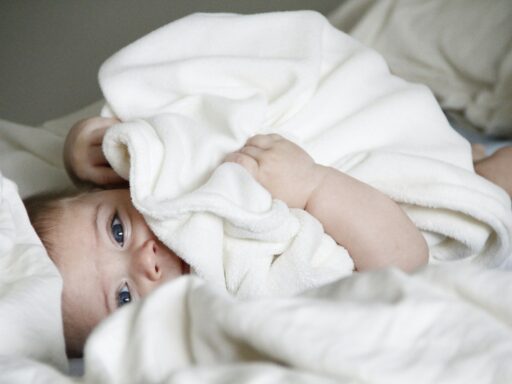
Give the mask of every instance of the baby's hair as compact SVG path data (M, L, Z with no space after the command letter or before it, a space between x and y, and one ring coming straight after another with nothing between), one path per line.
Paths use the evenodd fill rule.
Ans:
M84 196L94 191L67 190L63 191L39 194L28 198L24 200L25 207L32 225L46 250L50 258L54 261L53 255L57 252L57 244L55 244L58 224L62 217L66 208L72 201L78 201ZM62 313L67 354L71 357L77 357L81 355L84 341L82 335L79 335L73 320L74 318L73 314L67 312L64 305Z
M62 215L67 203L72 200L78 199L89 192L74 190L62 190L64 191L42 193L29 197L24 200L24 204L28 214L31 223L37 234L51 258L55 249L55 245L53 236L57 224Z

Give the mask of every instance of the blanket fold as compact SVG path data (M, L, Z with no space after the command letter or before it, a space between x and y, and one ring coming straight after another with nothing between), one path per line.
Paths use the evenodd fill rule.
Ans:
M509 362L512 355L512 300L505 292L510 292L512 282L508 271L477 268L457 265L428 266L412 276L396 270L383 270L357 274L292 297L249 300L238 300L195 277L187 276L166 284L145 299L124 308L102 323L91 336L85 351L86 383L181 383L184 377L204 374L202 382L213 383L222 382L253 383L265 373L269 375L263 382L323 383L325 377L340 383L493 383L509 383L512 377L512 367ZM219 381L218 370L222 367L238 368L240 376L232 380L226 370ZM290 378L270 367L287 369Z
M504 266L509 255L512 223L509 197L501 189L474 174L469 143L452 130L427 87L408 83L391 75L382 57L331 26L323 16L315 12L301 11L255 15L195 14L167 25L124 48L105 62L100 70L100 83L107 102L105 114L115 114L124 122L109 129L104 140L104 152L115 170L130 181L133 202L158 237L194 268L199 275L240 296L287 295L352 273L353 263L346 250L325 234L317 220L303 211L289 209L281 202L275 200L237 164L220 164L226 154L239 149L253 134L277 132L299 144L319 163L335 167L379 189L401 204L428 240L432 261L466 259L490 266Z

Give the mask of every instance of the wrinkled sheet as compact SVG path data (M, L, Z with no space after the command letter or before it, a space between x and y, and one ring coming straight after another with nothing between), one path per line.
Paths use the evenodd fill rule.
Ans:
M430 267L413 276L394 270L357 274L294 297L240 301L192 276L184 277L163 286L145 300L123 308L98 327L87 344L85 358L85 383L253 383L257 378L263 382L336 383L420 383L454 384L458 383L503 384L512 381L512 298L512 279L509 271L477 269L473 266L442 265Z
M126 306L103 322L93 333L86 346L85 357L85 376L78 382L87 384L174 383L315 383L385 383L508 384L512 379L512 298L506 293L512 291L510 271L477 269L473 266L450 265L428 266L413 276L394 270L389 270L356 274L322 287L311 290L294 297L241 301L196 277L188 276L165 284L144 300ZM12 383L74 383L77 379L69 378L47 365L19 357L0 356L0 381Z
M0 119L0 171L3 175L16 183L22 199L35 194L71 187L71 182L65 171L62 158L62 149L64 141L64 136L52 131L36 127L32 127Z
M325 234L319 222L303 210L290 210L281 202L272 198L242 167L231 163L219 165L226 154L241 148L247 139L257 133L277 132L301 145L318 163L335 167L377 188L399 203L428 240L432 263L465 259L485 266L504 266L510 257L512 219L509 196L501 189L474 173L469 143L451 128L431 92L424 86L406 82L392 75L381 56L333 27L319 13L303 11L243 16L223 14L196 14L171 23L134 42L111 57L100 68L99 79L107 104L105 112L118 116L124 122L109 129L103 143L105 155L116 171L129 180L132 200L157 236L195 269L198 275L238 296L254 297L290 294L331 281L352 272L353 264L348 252Z
M468 124L487 134L512 137L512 22L512 2L508 0L430 0L426 2L422 0L346 0L329 15L330 22L365 44L374 48L384 56L395 74L408 80L428 85L433 91L444 109L459 116Z
M83 118L98 116L104 103L103 99L74 112L43 123L39 126L30 126L0 119L0 172L7 178L15 182L20 196L24 198L41 193L71 189L75 188L64 168L62 152L65 138L72 125Z
M64 349L64 341L60 307L61 299L62 280L56 268L49 258L45 250L30 224L27 215L15 184L0 173L0 341L0 382L8 382L10 362L16 362L20 357L44 363L62 370L67 370L67 361Z

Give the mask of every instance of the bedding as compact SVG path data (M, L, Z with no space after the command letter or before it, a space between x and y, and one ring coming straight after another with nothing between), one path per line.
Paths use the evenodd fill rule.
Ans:
M509 271L480 269L469 265L445 265L431 266L412 276L393 270L356 274L294 297L240 301L194 277L185 277L165 285L145 300L123 308L98 327L87 344L85 358L86 372L85 381L100 383L166 383L197 382L220 383L286 382L317 383L435 383L442 384L471 383L508 384L512 378L512 298L503 292L511 292L512 284Z
M55 187L42 176L57 170L56 184L69 185L60 162L60 147L48 145L49 154L33 143L31 134L16 135L18 125L1 121L0 126L12 136L0 135L1 170L11 169L10 177L24 187L17 191L13 183L0 175L1 196L0 215L0 262L4 268L0 268L0 330L3 342L0 346L0 383L136 383L252 382L343 383L429 382L450 383L509 383L512 377L508 362L511 356L510 334L512 322L510 298L503 292L511 292L509 272L479 268L463 263L432 265L411 277L394 270L351 275L328 285L285 298L244 301L227 296L221 284L207 284L192 276L168 283L145 300L126 307L104 322L93 334L86 348L86 375L80 380L67 377L59 307L61 280L28 222L19 197ZM112 132L111 151L128 176L130 167L137 167L134 139L120 127ZM83 111L45 124L43 128L59 143L74 120L97 113L99 103ZM463 161L462 169L468 172L467 143L456 135L448 135L453 151L449 162ZM154 121L146 116L131 122L140 125L151 140L159 130L145 120ZM48 155L55 160L35 174L27 173L21 164L47 163ZM242 121L226 113L215 113L211 117L222 118L229 128ZM280 94L268 99L271 112L279 111ZM197 104L199 112L216 105L214 97ZM490 188L497 207L508 208L497 191ZM448 156L449 149L432 146L440 156ZM440 124L438 134L448 129L435 107ZM377 127L392 124L384 113ZM382 66L375 65L376 73L389 78ZM414 115L405 114L403 120L416 122ZM297 140L304 140L290 130L285 133ZM361 119L356 115L351 119L371 123L372 118ZM355 53L365 50L350 40L345 40L356 46ZM188 95L179 94L183 101L194 99ZM128 146L131 163L123 155ZM303 64L309 58L299 57L296 62ZM27 133L42 128L24 127ZM242 141L244 137L236 137L231 145ZM422 88L411 87L411 96ZM20 154L10 157L4 149ZM238 170L232 170L235 175L245 180ZM190 175L183 175L190 188ZM276 126L287 126L286 118ZM406 89L410 86L394 79ZM485 259L487 250L482 250L481 256ZM371 142L360 146L376 146Z
M64 350L64 341L60 307L60 297L62 286L62 281L56 268L49 258L39 239L32 228L15 184L0 174L0 341L0 372L4 371L1 365L8 360L23 357L49 364L63 370L67 369L67 362ZM2 380L0 374L0 382L8 382Z
M9 179L16 180L20 195L24 198L36 194L73 186L64 169L62 158L62 148L65 135L59 135L54 132L36 127L31 127L7 121L0 119L0 169L3 175Z
M23 198L41 193L75 188L65 171L62 156L62 149L67 132L74 123L83 118L99 115L105 101L99 100L68 115L44 122L38 128L0 119L0 168L3 176L16 182L19 194Z
M320 14L305 11L247 16L196 14L167 25L122 49L103 64L99 73L100 85L107 102L106 111L119 117L123 122L109 129L103 141L105 155L117 173L130 180L130 190L134 204L160 239L194 268L198 275L238 296L247 297L290 294L337 279L353 272L353 262L346 250L325 234L317 220L302 210L289 210L282 202L275 200L241 167L232 163L219 164L225 155L242 147L247 139L257 133L277 132L297 142L320 164L332 166L379 189L399 203L428 240L432 263L465 259L486 266L504 266L510 262L512 221L509 195L474 173L469 143L453 130L427 87L406 82L391 75L381 56L334 28ZM187 45L179 44L184 35L190 37Z
M512 22L512 2L505 0L482 1L478 0L431 0L427 2L420 0L346 0L328 16L334 25L383 55L395 74L407 80L426 84L432 89L443 108L478 130L490 135L512 137Z

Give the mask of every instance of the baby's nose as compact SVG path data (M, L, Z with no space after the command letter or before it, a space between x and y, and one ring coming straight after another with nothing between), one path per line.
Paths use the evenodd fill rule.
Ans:
M133 262L134 262L134 267L139 274L141 274L148 279L152 281L157 281L161 278L162 274L161 268L158 263L158 244L152 239L145 242L138 250Z

